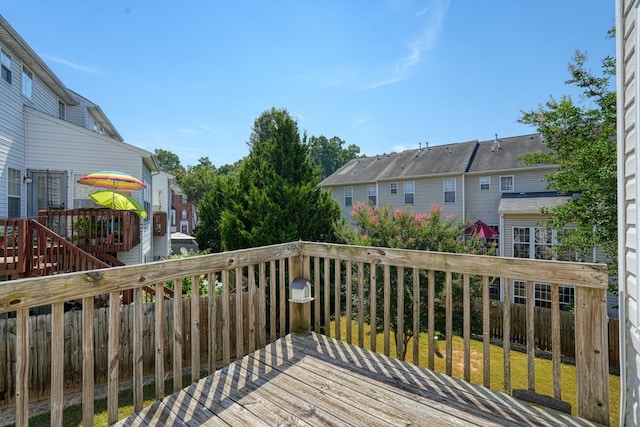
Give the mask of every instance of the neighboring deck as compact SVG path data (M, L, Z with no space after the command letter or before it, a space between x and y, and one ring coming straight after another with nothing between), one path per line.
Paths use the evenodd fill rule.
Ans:
M585 420L523 404L507 394L494 391L348 344L320 334L310 333L288 335L192 384L120 422L119 426L148 425L229 425L235 426L288 425L380 426L420 425L447 426L469 425L482 426L498 425L505 426L524 425L529 426L596 425Z

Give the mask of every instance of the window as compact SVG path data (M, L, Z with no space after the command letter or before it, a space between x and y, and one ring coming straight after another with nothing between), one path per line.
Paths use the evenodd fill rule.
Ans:
M513 256L518 258L544 259L548 260L553 258L552 248L553 246L553 235L552 231L545 228L535 227L513 227Z
M8 199L8 218L16 218L21 216L21 198L22 188L21 171L13 168L8 168L8 189L7 193Z
M495 280L495 281L490 282L489 289L489 296L491 300L500 300L501 298L501 285L499 280Z
M513 280L513 299L514 303L522 304L526 304L526 282L519 280Z
M22 94L26 97L30 99L32 98L33 80L33 75L23 64L22 71L22 77L21 86Z
M404 188L405 204L414 204L415 186L415 182L413 181L408 181L404 183Z
M176 212L173 208L171 211L170 220L170 224L175 226L176 224Z
M59 108L58 115L59 119L66 120L66 104L63 102L59 100Z
M377 185L373 184L368 186L368 199L370 204L374 206L377 204Z
M391 183L390 184L390 194L397 194L398 188L398 184L395 182Z
M443 180L444 202L447 203L456 203L456 178L448 178Z
M344 202L345 206L352 206L353 200L353 188L351 187L344 187Z
M552 301L551 294L552 296L551 284L548 283L534 282L534 304L536 307L551 308ZM574 289L572 286L559 286L559 305L561 310L566 311L570 310L573 305L575 300ZM526 303L526 282L522 280L513 280L513 303L524 304Z
M513 257L520 258L531 258L530 253L530 229L527 227L513 227Z
M1 78L11 85L12 82L11 73L12 67L12 59L10 55L3 49L1 49L0 52Z
M501 176L500 179L500 191L503 192L513 192L514 190L514 177L512 176Z
M104 134L104 128L98 123L94 120L92 126L94 131L100 134Z
M184 193L182 196L181 194L181 204L187 204L188 200L187 201L187 197Z
M553 258L552 249L553 239L551 230L544 228L535 228L534 235L534 247L535 259L542 259L549 260Z
M182 210L181 214L181 218L182 220L186 220L187 218L187 210Z
M480 177L480 190L483 191L489 191L490 189L491 178L489 177Z

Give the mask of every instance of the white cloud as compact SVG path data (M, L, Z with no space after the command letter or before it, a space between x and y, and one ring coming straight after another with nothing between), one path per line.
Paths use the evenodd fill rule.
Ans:
M93 73L100 73L100 70L72 62L62 58L47 56L42 57L50 61L58 63L77 70Z
M369 86L369 89L372 89L396 83L406 79L410 77L412 71L420 62L424 53L433 48L443 28L443 24L449 5L449 0L433 0L430 6L417 13L417 17L425 20L424 28L420 35L409 43L407 47L408 53L404 56L394 62L392 75L388 77L380 79Z

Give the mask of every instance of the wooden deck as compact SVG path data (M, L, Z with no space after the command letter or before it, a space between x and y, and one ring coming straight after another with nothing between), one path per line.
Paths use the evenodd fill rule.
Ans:
M180 425L261 426L266 425L327 426L395 426L422 425L455 426L467 425L480 426L528 426L595 425L587 421L521 403L507 394L497 392L338 341L320 334L310 333L288 335L148 407L117 424L121 426L148 425Z

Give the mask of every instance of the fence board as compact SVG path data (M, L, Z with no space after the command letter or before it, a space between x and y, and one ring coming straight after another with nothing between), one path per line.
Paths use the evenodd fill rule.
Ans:
M50 397L51 378L51 314L41 314L29 317L30 355L30 367L29 396L31 401L46 399ZM81 342L83 319L83 310L64 312L65 353L64 358L64 393L83 391L83 377L82 373L83 357ZM4 363L0 364L0 408L15 406L15 372L16 318L0 319L0 360L4 359ZM156 352L154 327L144 328L148 332L139 337L143 351L144 375L154 374L157 361L162 361L161 373L163 378L165 370L170 370L172 366L172 357L167 350L172 348L173 330L168 327L173 319L163 319L157 331L162 331L165 351ZM108 375L107 353L107 310L102 308L93 310L93 325L88 324L93 330L93 338L95 350L92 354L93 372L96 386L106 385ZM119 354L122 358L119 364L120 382L133 378L133 336L124 332L133 318L134 305L121 306L120 317L121 339L125 345L121 346ZM242 301L242 325L239 329L243 332L243 348L250 349L249 322L251 316L254 322L259 318L257 300L257 292L253 294L254 304L249 303L250 292L243 292ZM199 298L200 325L219 324L222 318L221 314L222 297L217 295L214 299L214 311L218 316L218 320L210 323L208 317L209 298ZM200 328L200 360L206 364L209 352L207 328ZM155 325L156 302L143 302L144 320L148 325ZM222 334L218 333L216 336L214 364L222 361ZM234 330L237 317L235 304L231 304L227 323ZM228 342L230 354L236 354L237 347L235 335ZM164 301L163 313L170 316L173 311L171 301ZM190 307L192 303L190 299L183 299L183 310L191 315ZM184 350L182 360L187 367L191 362L191 354ZM163 380L155 385L160 387L157 391L164 396ZM184 321L183 330L190 329L190 322ZM236 299L235 293L228 296L230 302ZM253 316L248 315L249 306L254 312ZM85 388L89 392L93 396L93 389ZM189 333L188 340L193 339ZM125 364L122 360L130 361Z

